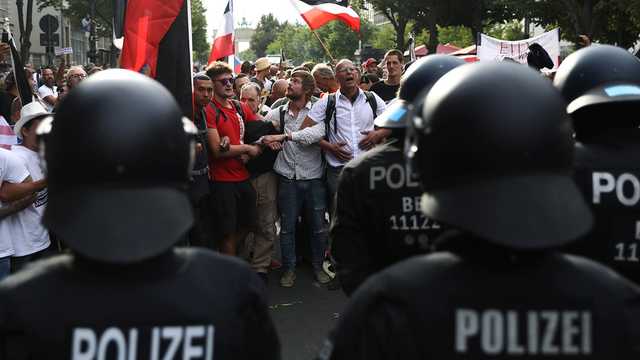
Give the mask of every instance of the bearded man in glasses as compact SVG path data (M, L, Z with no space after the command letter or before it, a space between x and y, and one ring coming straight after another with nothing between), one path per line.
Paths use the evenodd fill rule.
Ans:
M206 73L211 79L213 83L213 97L210 104L206 109L208 147L210 151L209 166L209 176L213 183L213 204L216 221L217 236L221 237L220 252L230 255L236 255L237 242L245 237L251 226L255 223L256 211L256 194L249 181L249 174L245 165L249 158L256 157L262 151L258 145L247 144L243 143L245 123L259 119L248 106L233 99L234 95L232 70L226 63L214 62L207 69ZM229 137L229 147L220 147L222 137Z

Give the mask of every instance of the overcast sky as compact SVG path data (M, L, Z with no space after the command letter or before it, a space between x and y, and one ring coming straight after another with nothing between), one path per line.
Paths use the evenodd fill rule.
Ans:
M244 16L253 28L262 15L272 13L279 21L302 22L301 18L289 0L234 0L234 22L236 26ZM207 15L208 37L211 37L213 30L219 26L221 17L228 0L204 0L203 3L207 10Z

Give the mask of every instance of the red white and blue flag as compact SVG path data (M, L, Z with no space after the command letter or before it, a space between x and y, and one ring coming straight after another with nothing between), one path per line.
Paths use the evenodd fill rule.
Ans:
M354 31L360 32L360 20L359 16L353 9L348 6L348 0L291 0L292 3L312 30L318 29L327 23L334 20L338 20L344 23Z
M220 59L231 55L235 53L234 40L233 4L233 0L228 0L222 19L212 46L210 55L208 61L209 64Z
M241 71L241 66L242 64L241 59L234 55L233 58L233 69L235 74L239 74Z

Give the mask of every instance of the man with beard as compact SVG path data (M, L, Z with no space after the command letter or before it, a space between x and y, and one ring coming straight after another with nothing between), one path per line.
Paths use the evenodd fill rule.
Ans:
M54 74L53 70L49 68L45 68L42 72L43 85L38 88L38 92L39 96L43 99L47 106L47 111L52 111L58 100L58 95L57 88L55 85L55 81Z
M311 225L311 239L312 263L317 281L324 284L331 280L322 269L322 263L327 240L327 226L324 215L326 210L326 192L323 178L323 163L319 145L294 136L312 108L311 98L316 85L313 76L307 71L299 70L292 73L286 94L290 101L286 104L274 109L266 116L282 134L267 136L262 140L273 148L281 148L273 168L279 176L278 204L281 217L281 226L280 239L284 271L279 284L284 287L293 287L296 277L295 270L296 262L295 239L296 221L304 205L305 214Z
M404 64L403 54L398 50L393 49L388 51L385 55L384 59L384 63L387 73L387 77L384 81L380 81L371 86L370 90L379 96L387 103L396 97L400 84L400 79L402 75Z

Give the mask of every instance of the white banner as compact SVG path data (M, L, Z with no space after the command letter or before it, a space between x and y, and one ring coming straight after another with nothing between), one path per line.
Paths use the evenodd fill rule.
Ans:
M69 54L73 54L73 50L71 47L68 47L64 48L56 48L54 51L56 56Z
M518 41L507 41L494 38L481 33L480 44L477 49L477 55L480 61L503 61L506 57L523 64L527 64L527 56L529 53L529 46L536 43L543 47L549 55L554 64L553 71L559 66L560 48L559 29L555 29L535 37Z

